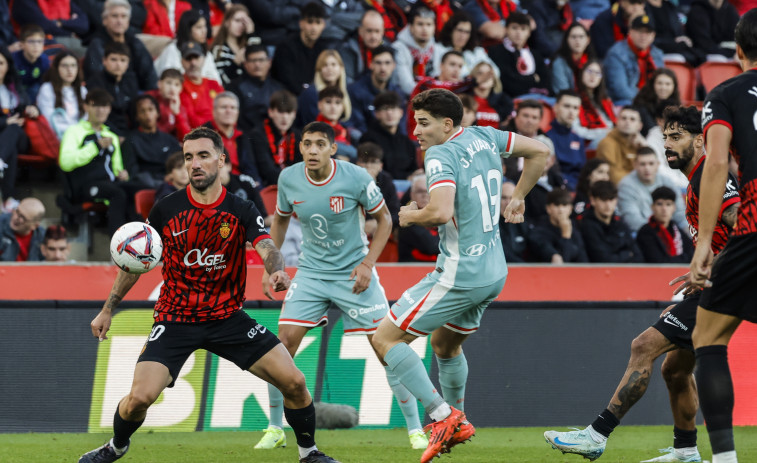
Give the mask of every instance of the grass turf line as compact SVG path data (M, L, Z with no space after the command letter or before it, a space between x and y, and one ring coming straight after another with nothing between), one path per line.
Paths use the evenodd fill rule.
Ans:
M200 433L138 433L128 454L122 461L126 463L161 463L172 462L195 463L296 462L298 457L293 433L287 432L288 448L264 451L252 449L262 432L204 432ZM441 463L446 462L484 463L501 462L515 463L558 462L576 463L588 461L579 456L560 453L544 441L542 434L547 429L567 430L565 428L481 428L471 442L455 447L452 453L436 460ZM410 449L405 430L318 430L317 438L320 448L328 454L344 463L417 462L422 452ZM76 462L81 454L102 444L109 436L101 434L0 434L0 463L39 463ZM672 426L624 426L616 429L608 443L608 447L598 462L636 462L658 456L658 449L673 445ZM739 427L734 431L740 461L757 461L757 427ZM703 458L709 460L711 454L705 427L699 427L699 448Z

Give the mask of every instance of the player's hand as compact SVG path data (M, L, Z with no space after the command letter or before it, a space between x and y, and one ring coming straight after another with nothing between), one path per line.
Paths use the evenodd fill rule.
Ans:
M689 281L691 286L697 289L711 286L711 282L709 280L713 258L713 253L710 246L701 245L696 247L695 252L690 265L690 272Z
M269 280L270 275L264 270L261 283L262 285L262 289L265 296L272 300L274 299L271 292L271 284Z
M112 314L108 311L101 311L93 320L90 324L93 336L97 338L101 342L104 340L108 339L106 334L110 327L112 319Z
M662 311L660 315L660 318L662 318L674 307L675 307L676 304L671 304Z
M672 286L678 283L683 283L677 287L674 292L674 295L678 294L683 291L683 295L686 296L697 290L691 286L689 279L690 273L688 272L685 274L680 276L669 282L669 285Z
M525 201L521 199L512 198L502 214L505 219L506 223L522 223L524 220L525 205Z
M353 285L352 292L354 294L359 294L365 291L369 286L371 281L372 275L372 267L367 264L361 262L358 266L354 268L350 276L350 280L355 279L355 284Z
M406 205L401 207L398 215L401 228L402 227L407 227L412 225L411 219L413 214L411 212L419 210L417 203L415 201L411 201L410 203Z
M283 270L278 270L268 277L268 288L264 287L264 293L267 289L268 292L265 294L271 299L273 299L270 290L271 287L276 292L284 291L289 288L291 283L289 275Z

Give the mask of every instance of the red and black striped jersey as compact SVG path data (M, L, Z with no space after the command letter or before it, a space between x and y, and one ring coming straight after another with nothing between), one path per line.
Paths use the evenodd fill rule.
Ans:
M164 282L155 309L154 317L156 321L199 322L226 318L240 309L245 297L246 275L246 241L254 245L262 239L270 238L264 226L263 218L252 202L230 194L223 188L219 199L212 204L207 205L195 202L188 187L172 194L159 201L150 212L148 221L160 234L164 245L162 274Z
M723 212L729 207L740 202L737 179L729 172L721 208L712 238L711 247L714 254L718 254L726 244L731 228L723 222L722 217ZM702 156L692 171L689 176L689 184L687 188L686 207L686 218L689 224L689 229L695 246L697 242L698 232L699 193L704 161L707 156Z
M731 236L739 236L757 232L757 127L755 123L757 119L757 69L751 69L739 75L723 82L710 91L706 97L702 112L702 123L705 139L711 126L719 124L726 127L732 132L731 152L739 163L740 204L736 225Z

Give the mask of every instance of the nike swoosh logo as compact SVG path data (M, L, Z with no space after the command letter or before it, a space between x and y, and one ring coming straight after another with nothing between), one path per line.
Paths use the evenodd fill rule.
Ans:
M176 237L188 231L189 231L189 229L185 229L185 230L178 232L172 232L172 236Z
M680 326L675 323L671 322L668 318L664 318L663 320L665 324L666 323L669 324L673 326L681 328L680 327Z
M384 317L381 318L372 320L374 321L373 322L374 324L380 322L382 320L383 320Z
M403 404L408 402L409 400L409 398L405 400L401 400L400 398L400 402L403 403Z
M579 445L576 443L567 443L563 442L558 438L560 437L555 437L554 440L555 443L560 445L569 446L574 446Z
M306 201L294 201L293 203L294 205L298 205L303 203Z

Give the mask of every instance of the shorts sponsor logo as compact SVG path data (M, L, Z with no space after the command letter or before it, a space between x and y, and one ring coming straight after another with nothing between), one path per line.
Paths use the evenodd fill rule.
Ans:
M687 326L673 315L669 313L667 313L663 321L666 323L681 329L684 331L688 331L689 329Z
M415 303L416 302L410 295L406 290L402 295L402 298L408 301L411 305Z
M363 315L371 313L377 311L387 311L387 305L383 303L379 304L376 304L372 306L364 307L356 309L350 309L348 312L349 316L356 319L359 315ZM379 321L384 318L382 317L377 320ZM374 323L378 322L374 320Z
M358 314L358 311L355 309L349 309L348 313L350 317L354 319L357 318Z
M152 330L148 338L148 342L153 341L157 339L164 333L166 329L164 325L156 325Z
M266 327L260 324L256 324L256 326L252 328L248 331L247 336L251 339L252 339L259 333L263 334L267 331Z

